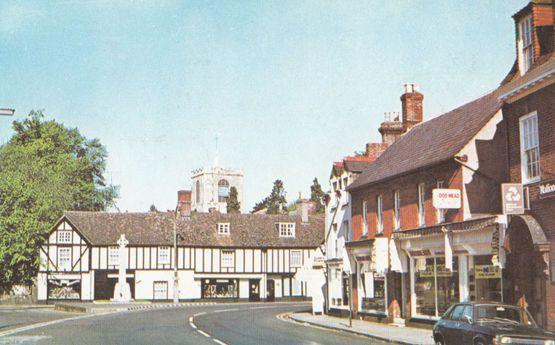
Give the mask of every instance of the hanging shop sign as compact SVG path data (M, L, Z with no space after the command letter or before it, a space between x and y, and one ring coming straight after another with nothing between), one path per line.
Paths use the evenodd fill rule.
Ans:
M491 265L476 265L475 268L475 278L478 279L496 279L501 278L501 270L499 266Z
M502 183L502 198L503 214L524 214L524 199L523 188L522 184L512 183Z
M550 180L552 181L543 182L539 184L539 198L542 199L551 197L555 197L555 180Z
M461 191L458 189L433 189L433 206L438 209L457 209L461 208Z

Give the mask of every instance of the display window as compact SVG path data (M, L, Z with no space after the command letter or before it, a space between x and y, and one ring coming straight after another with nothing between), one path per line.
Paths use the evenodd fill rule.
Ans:
M386 304L385 298L386 296L386 285L385 276L372 272L363 272L362 282L363 294L361 300L361 311L365 312L384 313Z
M428 257L426 258L416 258L414 261L414 277L415 315L437 317L442 314L453 304L460 301L459 287L458 258L453 256L453 270L448 270L445 265L445 259L442 257Z
M238 279L203 279L201 284L202 294L202 298L239 298L238 283Z
M81 293L81 279L48 279L48 299L59 300L63 299L72 300L76 300L80 299Z
M470 300L475 301L494 301L503 302L502 290L503 288L502 281L502 271L500 267L492 264L492 255L469 256L469 280L470 286L469 288Z

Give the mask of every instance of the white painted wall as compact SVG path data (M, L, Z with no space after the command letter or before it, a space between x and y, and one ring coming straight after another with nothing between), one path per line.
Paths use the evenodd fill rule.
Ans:
M243 197L244 193L243 182L244 177L242 171L222 168L217 166L215 167L208 167L194 171L191 177L192 189L192 209L201 212L209 212L210 208L215 208L222 213L227 213L227 204L218 202L218 183L221 179L225 179L229 182L230 188L233 186L237 189L239 202L244 206ZM200 199L197 203L197 181L200 181Z
M47 300L47 274L45 273L38 273L37 280L37 298L39 301L43 301Z

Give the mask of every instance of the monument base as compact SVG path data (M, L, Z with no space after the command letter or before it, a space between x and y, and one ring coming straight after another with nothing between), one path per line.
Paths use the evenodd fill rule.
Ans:
M125 282L126 283L121 283L117 282L115 286L114 293L114 298L111 300L120 303L127 303L131 301L131 292L129 283Z

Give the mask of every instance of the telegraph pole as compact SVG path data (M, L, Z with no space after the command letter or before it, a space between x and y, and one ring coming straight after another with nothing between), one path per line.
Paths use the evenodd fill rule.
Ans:
M177 207L174 216L173 227L174 249L174 275L173 298L173 303L179 303L179 295L178 274L178 251L177 242L178 238L177 231L177 225L179 214L178 208Z

